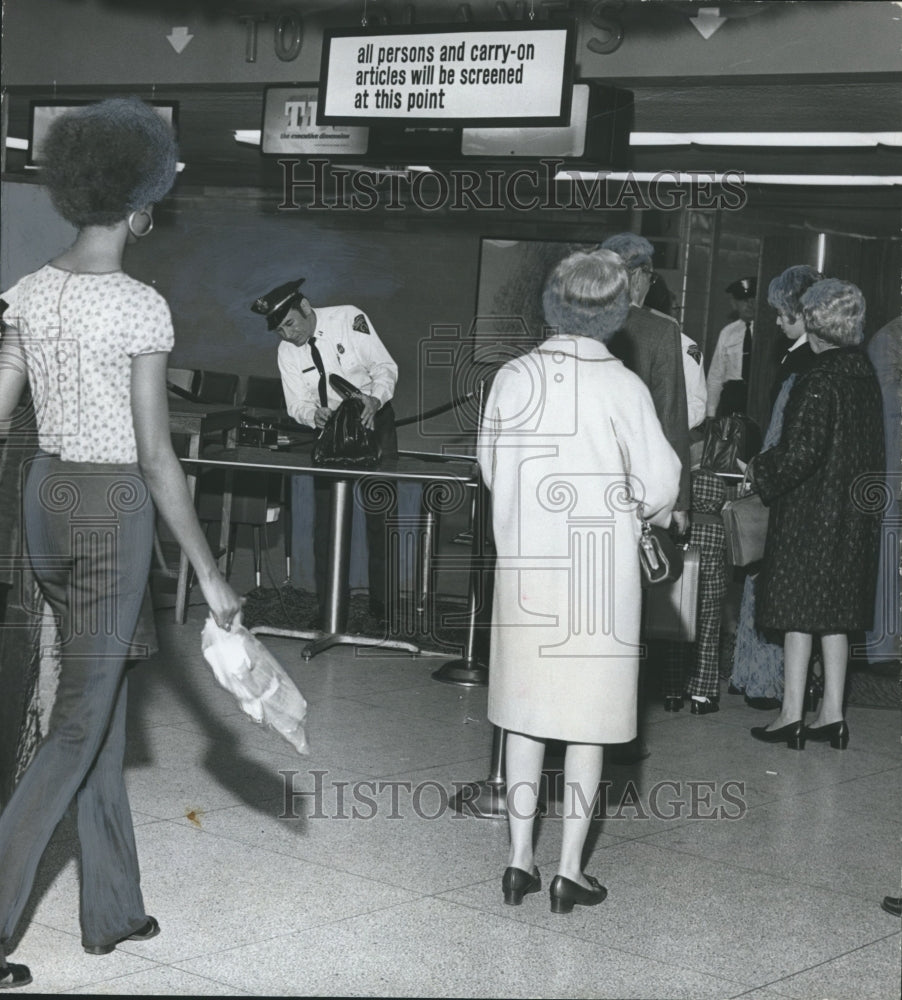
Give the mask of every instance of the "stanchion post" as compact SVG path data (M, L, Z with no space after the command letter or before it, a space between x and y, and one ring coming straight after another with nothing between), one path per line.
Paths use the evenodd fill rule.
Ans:
M506 784L504 777L504 752L506 731L497 727L493 727L493 740L489 776L485 781L473 783L462 787L452 800L452 804L456 813L470 815L479 818L507 819Z
M476 650L476 632L477 620L485 599L484 575L486 571L486 518L488 507L486 488L480 477L474 488L471 519L473 529L471 544L467 610L468 618L467 635L463 658L449 661L432 673L433 679L445 683L466 686L485 686L488 682L488 667L479 662ZM485 381L481 379L478 389L478 418L481 419L484 401Z

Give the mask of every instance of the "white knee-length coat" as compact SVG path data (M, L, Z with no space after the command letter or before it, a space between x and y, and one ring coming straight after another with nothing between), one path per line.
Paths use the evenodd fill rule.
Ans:
M491 496L496 563L490 660L488 717L496 725L510 731L571 742L620 743L635 738L641 598L638 541L641 526L633 496L643 502L645 516L654 523L668 525L679 486L680 462L663 434L648 388L598 341L582 337L551 336L533 351L499 368L487 397L477 445L478 463Z

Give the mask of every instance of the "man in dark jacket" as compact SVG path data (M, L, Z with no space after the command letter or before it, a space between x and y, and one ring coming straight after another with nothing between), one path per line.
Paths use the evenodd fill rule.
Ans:
M675 525L681 533L688 529L690 446L687 399L679 324L672 318L644 306L653 275L652 259L654 251L651 243L643 237L632 233L621 233L606 239L600 246L618 254L624 262L629 273L631 306L626 323L607 345L613 354L641 378L650 391L664 433L680 460L682 467L679 493L673 516Z
M643 381L649 390L665 436L681 461L680 489L673 513L673 524L681 534L689 530L690 484L690 439L687 396L682 356L682 344L679 324L672 318L643 305L653 277L652 261L654 250L650 242L642 236L629 232L610 236L600 247L618 253L626 266L629 277L631 306L625 324L607 344L608 349ZM640 734L633 742L612 747L610 757L616 763L629 764L648 756ZM640 676L640 686L645 687L645 677Z

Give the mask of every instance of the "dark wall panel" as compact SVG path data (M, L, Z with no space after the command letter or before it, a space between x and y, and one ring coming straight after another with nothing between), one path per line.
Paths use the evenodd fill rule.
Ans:
M262 208L258 202L215 193L176 208L158 207L153 236L129 248L126 268L137 277L153 284L171 304L177 343L170 362L174 367L236 372L243 375L277 375L277 335L268 332L264 320L249 310L254 299L282 282L305 276L304 288L314 306L352 303L367 313L401 370L394 409L400 418L449 400L453 391L445 364L424 371L426 348L435 327L467 333L473 312L479 237L468 230L425 224L393 228L359 222L354 227L338 224L335 216L321 217Z

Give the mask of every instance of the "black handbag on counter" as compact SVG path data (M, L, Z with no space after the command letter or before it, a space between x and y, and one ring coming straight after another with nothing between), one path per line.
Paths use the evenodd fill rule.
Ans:
M381 460L381 450L374 430L364 427L361 418L364 402L357 393L347 396L330 416L315 442L312 454L313 465L325 467L376 468Z

